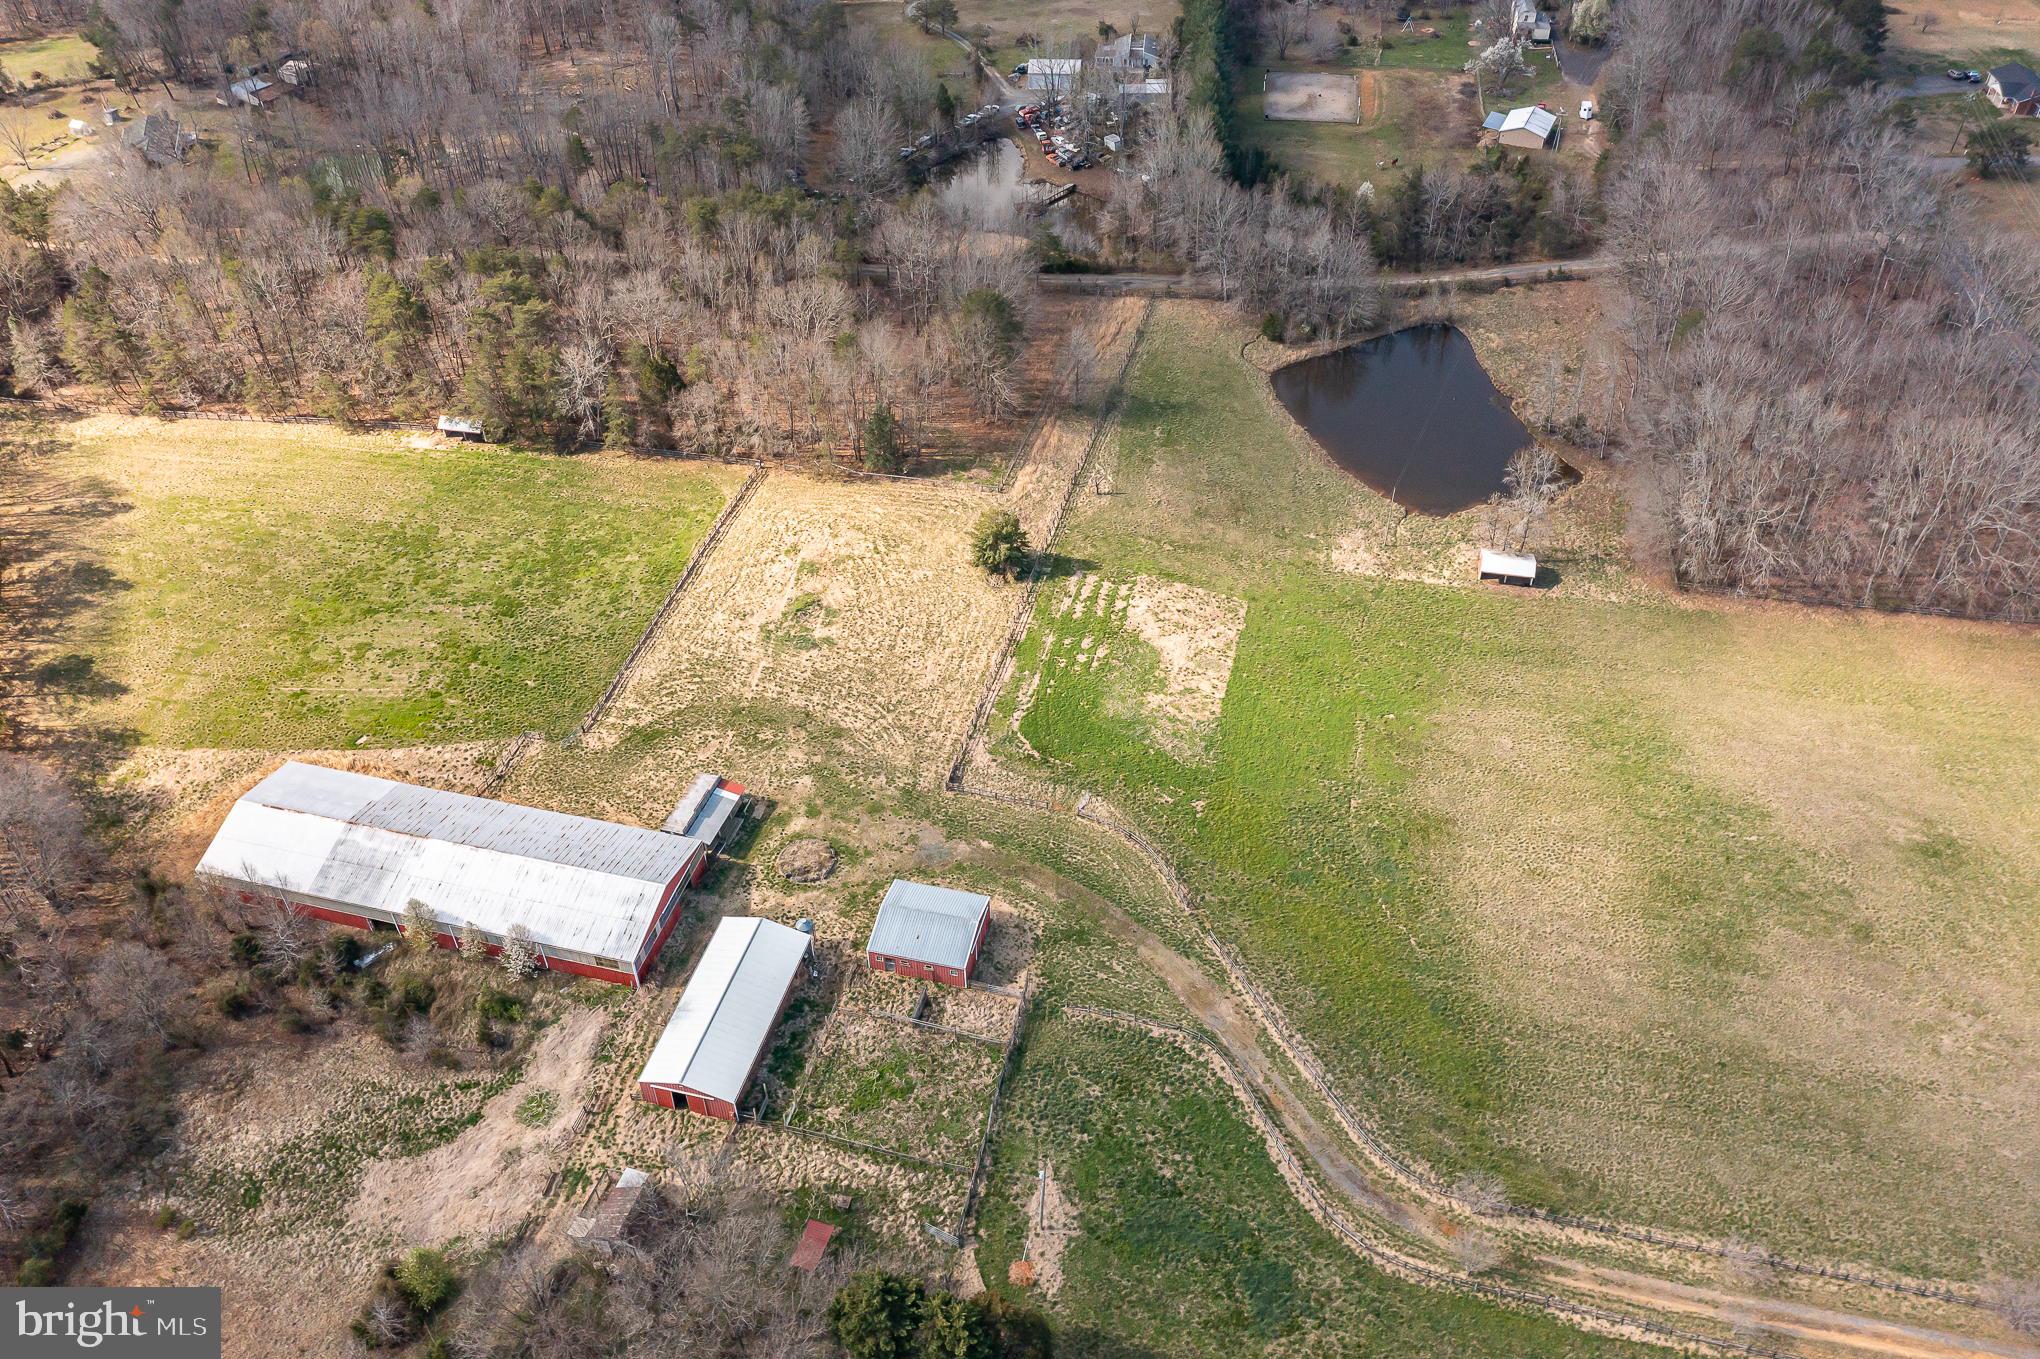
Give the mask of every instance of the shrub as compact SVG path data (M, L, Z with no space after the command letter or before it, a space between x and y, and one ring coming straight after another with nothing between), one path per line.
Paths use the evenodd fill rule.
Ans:
M558 1110L558 1095L552 1091L537 1091L524 1099L515 1110L515 1117L518 1123L530 1127L540 1127L550 1122Z
M458 1280L443 1250L426 1248L412 1250L395 1268L394 1277L405 1298L420 1312L429 1316L448 1300L456 1288Z
M365 953L359 936L349 930L329 934L326 945L326 954L336 970L344 971L352 968Z
M476 1012L480 1019L492 1022L515 1023L523 1021L526 1012L523 1001L514 995L491 988L483 992L477 1001Z
M911 1351L911 1341L921 1322L926 1302L926 1291L922 1284L904 1276L873 1270L854 1275L832 1299L827 1316L830 1332L850 1359L904 1359Z

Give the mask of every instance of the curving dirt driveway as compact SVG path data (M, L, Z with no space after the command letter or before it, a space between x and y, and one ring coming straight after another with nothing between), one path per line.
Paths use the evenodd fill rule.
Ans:
M1436 1245L1446 1244L1454 1233L1448 1218L1431 1203L1402 1196L1357 1156L1345 1133L1328 1129L1261 1045L1262 1027L1231 989L1113 905L1093 900L1091 908L1109 933L1131 948L1205 1028L1290 1139L1336 1193L1369 1216ZM1760 1329L1771 1343L1788 1338L1811 1346L1906 1359L2040 1359L2040 1348L1922 1327L1806 1304L1692 1285L1544 1253L1534 1257L1534 1286L1565 1294L1638 1307L1653 1313L1703 1319L1734 1330Z

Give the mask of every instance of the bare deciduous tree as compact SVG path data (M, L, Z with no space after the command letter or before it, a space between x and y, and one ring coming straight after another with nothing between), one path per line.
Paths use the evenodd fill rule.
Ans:
M33 893L51 909L63 910L72 900L88 860L90 848L82 812L58 776L36 761L10 753L0 753L0 850L6 862L0 864L0 887L10 878ZM11 895L0 891L0 901Z

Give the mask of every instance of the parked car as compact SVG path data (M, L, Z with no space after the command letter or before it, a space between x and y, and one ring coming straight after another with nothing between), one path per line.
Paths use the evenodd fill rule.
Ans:
M912 157L916 149L911 146L906 146L899 149L898 156L899 160L906 160Z
M931 134L927 134L918 138L915 144L916 149L924 149L932 145L936 138Z
M960 125L967 126L975 125L980 119L982 115L974 112L965 115L959 120Z
M1968 83L1981 83L1983 79L1982 72L1972 69L1966 72L1966 79Z
M1967 71L1959 68L1952 68L1945 71L1946 79L1957 82L1965 82L1968 77Z
M1592 120L1595 116L1596 108L1593 100L1590 98L1582 100L1579 111L1579 117L1583 120Z
M1000 109L1001 105L994 103L985 105L978 111L982 115L989 115L997 113Z

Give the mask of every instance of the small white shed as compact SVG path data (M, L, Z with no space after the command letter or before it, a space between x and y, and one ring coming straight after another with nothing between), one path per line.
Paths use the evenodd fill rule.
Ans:
M1529 587L1533 585L1537 572L1536 557L1525 554L1511 554L1483 548L1479 553L1479 580Z

